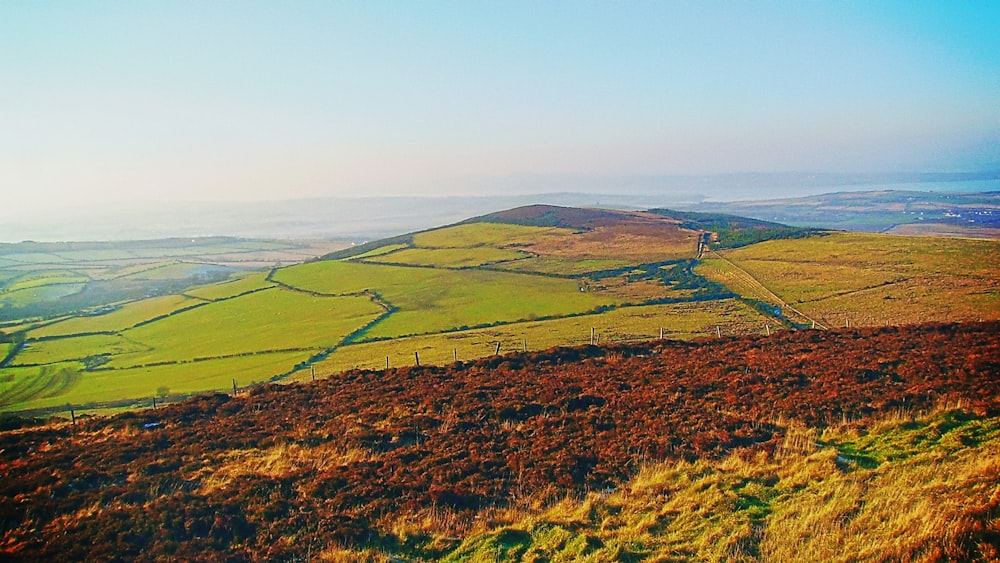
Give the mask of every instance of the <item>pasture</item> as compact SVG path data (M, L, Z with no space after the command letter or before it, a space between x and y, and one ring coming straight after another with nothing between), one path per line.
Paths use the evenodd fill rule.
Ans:
M791 306L829 326L903 324L931 321L962 321L1000 318L1000 241L838 233L803 239L770 241L718 254L746 272L761 285ZM725 283L733 278L726 277L719 264L706 260L704 273ZM736 284L732 288L747 296L767 300L760 291Z
M599 343L621 343L659 338L662 327L664 338L684 340L699 337L715 338L719 332L724 336L763 332L768 319L755 310L739 301L730 299L705 302L623 307L598 314L591 314L540 321L519 322L492 327L400 338L383 341L347 344L339 347L326 359L316 364L316 373L325 377L349 368L384 369L387 356L391 367L414 365L419 357L420 365L445 365L453 362L456 356L462 362L493 355L499 342L501 354L523 350L536 351L558 346L573 346L590 343L592 328ZM308 371L296 375L297 380L305 380L310 376Z
M77 301L51 300L27 305L43 315L15 317L0 327L6 366L0 369L0 411L84 403L111 403L148 398L159 388L173 395L230 388L234 377L240 385L276 379L299 380L311 377L310 365L324 378L345 369L408 365L452 363L504 352L588 343L592 333L603 343L663 338L682 339L764 333L783 324L773 311L750 305L755 301L781 306L783 315L800 324L834 326L1000 317L1000 245L987 241L837 234L765 242L709 254L695 261L699 233L640 213L614 225L605 214L588 229L470 222L367 244L320 260L281 267L265 260L283 252L309 252L290 244L211 239L201 244L179 241L175 247L153 245L145 259L137 248L34 247L2 256L18 268L0 268L0 281L7 294L51 288L68 288L85 279ZM196 251L253 264L254 271L188 259ZM90 257L94 262L67 264L65 256Z

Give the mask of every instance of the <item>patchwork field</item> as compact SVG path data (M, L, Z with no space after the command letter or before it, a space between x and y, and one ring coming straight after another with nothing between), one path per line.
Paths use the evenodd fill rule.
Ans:
M451 226L345 248L316 260L285 266L265 260L280 255L288 259L323 247L223 239L145 243L117 248L77 244L19 247L0 256L17 266L0 267L0 312L15 317L0 326L0 410L115 408L186 395L273 380L302 381L356 367L372 369L401 366L465 362L512 350L536 351L564 345L630 342L657 338L686 339L768 333L788 327L898 324L932 320L1000 319L998 242L844 234L826 234L726 216L670 212L630 213L536 206L503 212ZM62 298L19 301L19 293L34 291L68 291L78 292ZM237 258L258 268L236 270Z

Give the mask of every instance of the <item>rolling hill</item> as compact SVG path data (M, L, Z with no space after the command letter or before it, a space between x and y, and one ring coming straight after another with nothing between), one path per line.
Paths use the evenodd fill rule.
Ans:
M31 414L141 407L203 393L245 388L269 381L299 381L327 377L347 369L454 363L514 350L543 350L554 346L767 333L780 327L882 326L931 321L963 321L1000 318L1000 246L994 241L900 237L823 232L727 215L670 211L628 212L535 205L484 215L455 224L346 248L302 264L275 265L199 287L183 277L191 265L173 258L212 251L235 260L249 243L226 239L206 240L201 247L154 249L165 263L124 262L132 249L65 247L50 252L37 276L24 273L23 264L9 267L8 293L73 285L80 275L103 267L115 283L136 277L181 285L170 294L127 299L66 314L14 320L0 328L0 410ZM274 243L268 257L287 256L292 248ZM44 258L20 253L16 260Z

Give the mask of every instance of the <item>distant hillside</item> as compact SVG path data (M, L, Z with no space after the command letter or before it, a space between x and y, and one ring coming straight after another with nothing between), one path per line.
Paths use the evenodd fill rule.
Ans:
M545 227L557 227L577 229L590 229L603 226L610 226L638 220L634 213L597 209L565 207L549 205L530 205L489 214L463 221L463 223L485 222Z
M936 234L1000 238L1000 192L935 192L882 190L862 192L842 192L797 198L734 202L705 202L684 208L700 212L733 214L797 226L872 232L898 232L906 234Z
M843 554L898 561L995 559L1000 527L996 481L1000 436L999 325L995 322L831 331L786 331L771 335L682 342L656 341L607 347L587 346L499 356L445 366L353 371L309 384L263 387L237 397L218 394L137 413L0 432L0 558L12 561L128 560L536 561L541 560L829 560ZM10 418L7 428L25 424Z

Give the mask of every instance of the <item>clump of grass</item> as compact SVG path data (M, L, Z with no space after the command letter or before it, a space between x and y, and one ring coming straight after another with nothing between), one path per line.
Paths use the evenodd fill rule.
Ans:
M472 526L464 540L443 561L798 561L805 560L844 561L871 560L922 561L966 559L997 560L996 540L1000 527L1000 418L980 417L955 409L917 417L896 415L865 427L855 423L825 430L789 425L783 445L772 455L731 456L721 461L671 462L645 465L631 482L615 490L552 498L551 492L540 495L544 500L525 499L519 508L491 513L492 526Z

